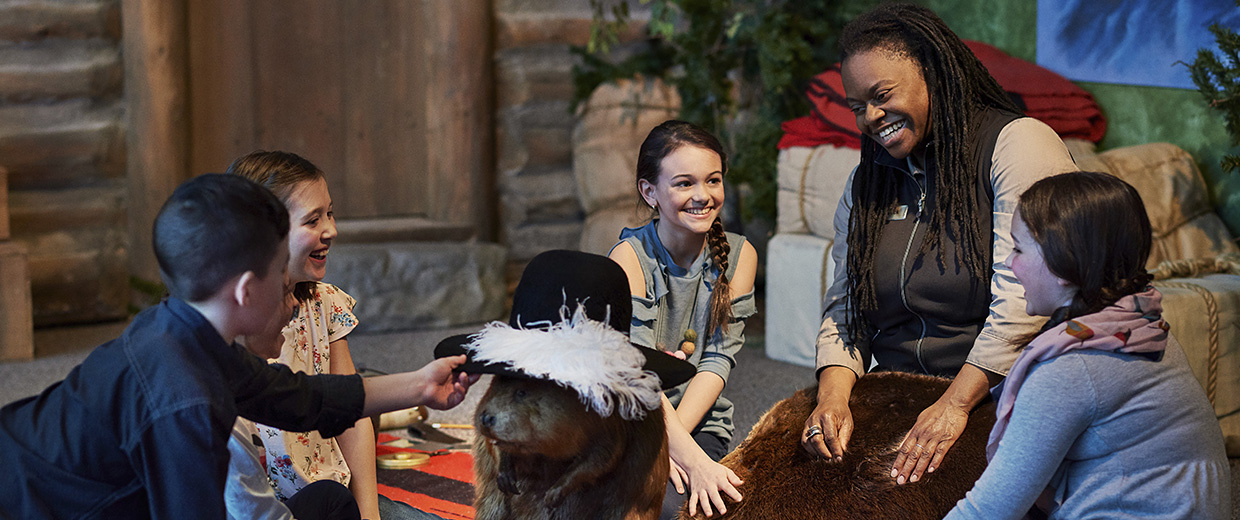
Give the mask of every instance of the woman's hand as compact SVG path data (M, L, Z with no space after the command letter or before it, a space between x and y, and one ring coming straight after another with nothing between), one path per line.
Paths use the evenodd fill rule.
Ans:
M941 462L966 427L970 411L989 395L988 389L998 384L1002 376L966 363L941 398L921 413L916 422L899 447L897 457L892 467L891 475L899 484L918 481L925 471L933 472L940 466Z
M727 513L727 508L723 498L724 493L735 502L741 501L743 497L736 487L744 482L730 469L714 461L702 452L701 457L695 457L686 464L682 465L673 460L672 479L674 485L678 477L688 476L689 494L687 501L690 516L695 516L698 506L707 517L712 517L715 511L722 515ZM677 485L677 491L683 492L682 485ZM678 470L681 474L677 475Z
M841 460L854 428L853 421L848 403L857 376L851 369L841 366L829 366L820 371L816 406L807 419L801 437L801 443L804 449L810 453L837 462Z
M968 421L968 411L947 403L941 399L920 413L916 423L904 439L898 449L898 454L892 468L891 475L900 485L906 482L917 482L926 471L933 472L941 463L945 455L951 448L962 433Z
M802 433L802 446L810 453L836 462L841 461L854 427L850 409L847 402L847 398L831 397L818 400L818 404L806 420L804 429Z

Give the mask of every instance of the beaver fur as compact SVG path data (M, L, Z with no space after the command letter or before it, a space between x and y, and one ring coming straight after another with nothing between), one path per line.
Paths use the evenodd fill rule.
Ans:
M745 481L739 488L745 498L740 503L729 503L725 519L756 520L799 518L827 518L940 519L966 494L986 467L985 446L995 417L994 404L989 400L971 413L965 430L934 473L924 473L919 482L897 485L889 475L900 441L913 426L919 414L941 396L952 381L946 378L891 372L866 374L856 382L849 402L855 429L841 463L833 463L805 452L800 442L806 419L816 405L816 387L807 388L776 404L758 421L741 445L721 461ZM689 517L687 508L681 510L681 519L706 517Z
M660 512L670 466L662 408L649 411L642 420L626 421L616 412L605 418L587 409L576 392L545 380L496 376L480 401L475 416L476 435L474 443L475 497L476 520L520 519L656 519Z

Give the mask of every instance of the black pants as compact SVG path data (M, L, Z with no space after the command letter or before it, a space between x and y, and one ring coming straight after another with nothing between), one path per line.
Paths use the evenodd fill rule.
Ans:
M301 520L360 520L360 512L355 499L347 487L333 480L319 480L308 485L286 500L285 504L296 519Z
M679 494L669 478L667 484L660 520L674 520L688 499L688 484L685 482L686 494ZM728 443L714 434L698 431L692 436L695 441L711 459L717 462L723 458L728 452Z

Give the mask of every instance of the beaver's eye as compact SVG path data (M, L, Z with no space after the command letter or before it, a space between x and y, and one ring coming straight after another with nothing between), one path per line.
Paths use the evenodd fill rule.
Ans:
M522 389L520 389L515 392L515 397L518 399L522 399L526 397L526 390Z

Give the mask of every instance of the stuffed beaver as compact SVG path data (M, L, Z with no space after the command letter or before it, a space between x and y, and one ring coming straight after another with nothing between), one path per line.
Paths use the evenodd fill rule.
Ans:
M509 519L657 519L670 470L661 391L688 381L696 372L696 366L662 352L632 344L628 336L632 315L632 302L627 277L620 266L604 256L559 250L541 253L528 264L515 291L509 323L493 322L477 333L445 338L435 349L436 358L465 354L468 359L458 370L496 375L475 411L475 518L482 520Z
M794 518L872 518L941 519L970 488L986 467L985 446L995 419L994 403L989 401L972 411L965 430L934 473L925 473L918 482L899 485L889 475L899 444L922 411L947 389L950 379L894 372L865 374L855 385L849 402L855 429L841 463L829 462L805 451L800 442L805 421L816 405L816 387L807 388L776 404L758 421L740 446L720 462L742 477L743 502L729 504L725 519L766 520ZM682 508L681 518L705 518L702 514L692 517Z
M625 420L616 414L604 418L581 403L577 393L549 381L496 376L479 404L475 418L476 432L474 450L476 519L655 519L659 516L669 467L669 459L662 408L649 411L642 420Z

